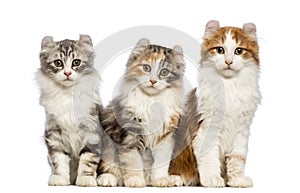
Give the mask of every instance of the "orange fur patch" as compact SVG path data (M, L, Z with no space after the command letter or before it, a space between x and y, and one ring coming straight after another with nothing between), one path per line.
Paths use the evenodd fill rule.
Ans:
M256 38L251 37L240 28L234 27L224 27L220 28L215 32L208 36L204 38L204 40L202 44L202 57L208 58L206 57L209 57L203 53L208 52L212 55L216 54L216 50L214 48L218 47L223 45L226 39L226 35L229 33L231 34L233 39L235 40L237 45L242 48L246 50L245 51L241 56L245 59L253 58L257 65L259 65L259 50L258 43Z
M174 159L171 161L169 171L170 175L180 175L185 185L190 186L195 186L200 184L200 180L198 171L197 166L196 158L195 158L191 145L189 145Z
M163 129L164 130L163 133L165 133L161 136L159 136L156 143L158 144L165 141L165 139L172 136L176 130L178 126L179 122L180 116L179 116L173 115L175 116L171 116L171 119L169 123L168 124L164 124Z
M227 173L227 177L229 181L234 178L239 177L244 175L244 166L246 159L244 156L240 155L230 155L225 157L226 167Z
M158 60L159 61L165 60L166 57L164 53L163 49L161 49L160 52L154 52L152 53L148 56L143 58L144 61L147 61L148 64L156 64Z

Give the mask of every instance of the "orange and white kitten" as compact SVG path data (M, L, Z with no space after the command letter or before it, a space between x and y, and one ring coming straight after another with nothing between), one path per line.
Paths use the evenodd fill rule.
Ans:
M195 185L200 184L206 187L223 187L227 185L233 187L251 187L253 184L251 179L244 175L244 170L247 152L249 129L257 107L261 100L261 96L258 85L259 73L259 57L258 53L259 49L256 36L256 26L251 23L244 24L243 28L231 27L219 27L219 22L214 20L207 23L201 50L201 59L200 63L201 73L199 77L199 86L189 94L186 108L177 137L176 142L175 152L182 151L172 163L170 167L170 173L181 177L181 182L177 182L176 185Z

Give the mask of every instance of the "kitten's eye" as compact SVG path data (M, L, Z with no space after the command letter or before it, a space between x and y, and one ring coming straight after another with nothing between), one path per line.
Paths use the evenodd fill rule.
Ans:
M244 51L244 49L242 48L236 48L235 51L236 56L237 55L241 55Z
M167 69L163 69L160 71L160 75L165 76L167 76L169 74L169 70Z
M143 70L146 72L150 72L151 70L151 66L147 64L144 64L143 66Z
M58 59L54 61L54 64L55 66L60 68L63 67L63 61L59 59Z
M74 59L72 62L72 66L74 67L78 67L81 63L81 60L77 59Z
M224 54L224 48L222 47L216 47L216 49L217 53L222 54Z

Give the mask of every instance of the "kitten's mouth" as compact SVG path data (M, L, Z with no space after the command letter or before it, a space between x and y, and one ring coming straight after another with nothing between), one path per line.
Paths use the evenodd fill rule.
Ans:
M222 71L235 73L236 71L237 73L237 70L229 66L224 68L223 69Z
M151 95L155 95L159 93L160 91L157 87L152 85L153 86L149 85L142 88L142 90L146 93Z
M225 67L227 68L223 68L222 72L221 70L222 75L226 78L230 78L234 76L235 76L235 75L237 72L238 71L230 67Z
M62 81L70 82L68 81L74 81L69 78L67 78Z
M150 90L154 91L155 90L156 92L157 88L154 86L148 86L147 89Z

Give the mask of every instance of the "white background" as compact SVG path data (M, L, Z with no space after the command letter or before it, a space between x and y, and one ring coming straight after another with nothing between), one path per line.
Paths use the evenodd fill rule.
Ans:
M300 140L299 129L299 107L300 63L299 59L300 49L299 6L294 2L288 0L282 1L271 1L267 3L261 0L233 1L198 1L165 1L161 0L141 1L91 1L87 0L81 1L15 1L0 2L0 96L0 179L0 192L32 192L36 190L40 192L113 192L117 191L128 192L168 191L211 192L268 192L277 191L295 192L299 191L300 178L299 159ZM203 34L206 22L212 19L220 20L221 25L241 26L246 22L252 22L256 24L259 38L261 65L261 77L260 82L263 99L252 125L246 170L246 174L252 177L254 184L254 188L246 189L238 189L226 188L222 189L192 188L146 188L142 189L112 188L48 187L47 182L50 172L46 157L47 153L42 137L44 130L44 110L39 105L39 93L34 81L34 73L39 66L39 54L41 39L47 35L53 35L56 41L67 38L76 40L79 34L88 34L92 37L94 44L121 30L136 26L147 25L159 25L171 27L186 32L200 41ZM107 93L102 96L106 101L111 95ZM104 79L103 86L111 84ZM124 60L120 65L126 65Z

